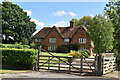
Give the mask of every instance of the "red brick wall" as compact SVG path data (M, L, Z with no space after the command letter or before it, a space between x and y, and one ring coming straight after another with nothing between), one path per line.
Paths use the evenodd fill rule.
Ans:
M53 29L48 35L46 38L41 41L42 42L36 43L34 40L34 43L39 44L40 44L45 48L43 49L47 49L49 45L50 46L59 46L65 44L69 44L67 43L69 42L64 42L64 40L61 36L57 31L58 30ZM84 33L85 32L83 28L81 26L77 32L76 32L71 40L71 42L68 43L74 43L75 43L81 46L82 47L84 47L90 50L90 46L87 45L90 45L90 41L86 36ZM80 44L79 42L79 38L86 38L86 44ZM51 38L56 38L56 43L50 43L49 40Z
M58 46L64 44L65 44L64 41L64 40L58 32L54 29L48 34L48 35L45 39L44 38L40 44L44 46L45 49L49 48L47 47L50 46ZM56 38L56 43L50 43L49 40L51 38Z
M88 49L90 48L89 43L90 45L90 41L85 34L85 31L81 26L76 33L74 35L72 39L72 43L75 43L79 45L80 47L84 47ZM83 44L79 43L79 38L86 38L86 44Z

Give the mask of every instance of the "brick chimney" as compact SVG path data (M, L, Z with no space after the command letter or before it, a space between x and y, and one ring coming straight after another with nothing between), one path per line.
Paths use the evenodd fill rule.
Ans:
M71 20L70 23L70 27L73 28L74 26L74 21Z

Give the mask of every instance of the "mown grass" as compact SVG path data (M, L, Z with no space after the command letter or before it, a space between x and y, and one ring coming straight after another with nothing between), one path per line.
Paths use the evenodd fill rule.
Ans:
M27 72L31 70L16 70L4 69L0 69L0 74L11 73L16 73Z
M50 63L56 63L54 64L49 64L50 66L54 66L54 65L58 64L59 60L59 59L55 57L54 58L50 57L53 59L49 61L51 62ZM54 52L50 53L53 54L55 56L66 56L64 57L71 56L67 53L52 53ZM44 60L40 60L40 62L47 62L47 59L48 61L49 57L40 57L40 59L46 59ZM45 55L52 56L50 54L46 52L41 52L40 55ZM40 67L42 68L46 68L48 67L44 67L44 66L48 66L48 64L48 63L46 63L44 64L45 65ZM65 61L67 61L69 59L65 58L59 58ZM60 63L63 63L61 60ZM41 66L42 64L44 63L40 63Z

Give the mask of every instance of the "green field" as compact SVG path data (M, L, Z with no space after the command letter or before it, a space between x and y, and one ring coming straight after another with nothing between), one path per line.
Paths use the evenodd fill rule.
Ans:
M52 66L58 64L58 58L54 57L54 59L53 57L51 61L50 59L50 63L56 63L54 64L50 64L50 66ZM54 52L50 53L53 54L55 56L67 56L65 57L70 56L68 53L52 53ZM40 57L40 59L44 59L39 61L41 62L46 62L48 59L48 57ZM50 54L46 52L41 52L40 55L46 55L50 56ZM41 67L41 68L45 68L44 66L46 66L49 64L47 63L45 64L43 64L45 65ZM67 59L65 58L61 58L62 60L67 61ZM64 63L62 61L59 63ZM43 63L40 63L41 66Z
M59 53L49 52L55 56L71 56L67 53ZM41 52L40 55L51 55L49 53L45 52Z

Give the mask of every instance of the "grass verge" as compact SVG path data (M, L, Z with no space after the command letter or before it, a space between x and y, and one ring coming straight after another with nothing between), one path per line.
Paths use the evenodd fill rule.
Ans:
M0 69L0 74L11 73L20 73L25 72L29 72L31 70L16 70L4 69Z

